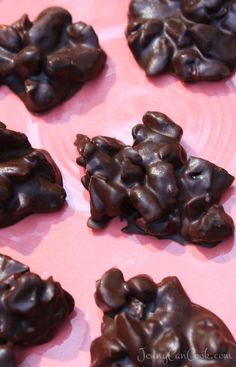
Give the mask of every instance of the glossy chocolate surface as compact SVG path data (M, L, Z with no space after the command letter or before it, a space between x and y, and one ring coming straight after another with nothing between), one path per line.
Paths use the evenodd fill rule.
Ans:
M89 191L91 216L87 224L95 230L104 227L110 219L117 216L129 223L123 230L128 233L150 234L159 238L170 238L181 242L188 241L199 245L214 246L233 233L234 226L232 218L226 214L219 201L223 193L232 183L234 179L227 171L206 160L194 157L188 157L180 142L183 130L165 115L159 112L147 112L143 118L143 123L135 126L132 131L134 141L132 146L126 145L114 138L98 136L91 139L83 135L77 135L76 145L80 155L77 161L78 164L85 168L85 175L82 179L83 186Z
M44 343L52 339L56 330L65 320L74 309L74 301L71 295L61 288L60 283L54 281L52 277L46 280L42 280L39 276L31 272L29 267L16 261L5 255L0 255L0 357L0 365L6 367L11 367L15 366L13 350L14 345L20 345L29 346Z
M40 13L33 23L31 22L26 14L10 26L4 25L0 25L0 83L6 85L19 96L29 110L36 113L43 112L50 109L71 96L87 81L97 76L104 66L106 59L104 51L100 48L98 39L96 34L92 27L82 22L72 23L72 16L68 11L60 7L52 7L46 9Z
M129 11L129 21L126 33L128 44L136 60L145 71L147 75L152 76L165 72L175 73L178 77L184 81L193 82L201 80L217 80L229 76L236 67L236 0L230 0L131 0Z
M191 302L178 279L174 277L167 277L157 284L147 275L139 275L125 281L122 272L117 269L111 269L103 275L101 280L97 282L95 297L96 303L104 313L101 331L102 335L91 344L91 367L142 367L236 367L236 344L234 339L227 327L216 315L202 307Z
M14 131L8 130L4 124L0 122L0 227L4 227L15 223L27 215L35 213L51 212L59 209L63 207L65 200L66 193L62 185L62 180L60 172L56 165L53 161L48 152L32 148L27 138L24 134Z

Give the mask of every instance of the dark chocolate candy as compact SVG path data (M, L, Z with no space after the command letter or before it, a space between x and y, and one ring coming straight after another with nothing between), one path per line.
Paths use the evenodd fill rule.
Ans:
M236 66L236 0L131 0L129 11L129 21L126 33L128 44L136 60L146 72L147 75L153 76L166 71L174 73L182 80L193 82L201 80L217 80L229 76Z
M29 267L16 261L5 255L0 255L0 357L0 365L6 367L14 367L13 345L24 345L26 346L39 344L47 342L53 337L56 330L65 320L74 309L74 301L72 297L69 293L62 289L60 283L54 281L52 277L46 280L42 280L39 276L31 272Z
M111 269L103 275L102 279L97 282L95 297L96 303L104 313L102 328L102 335L91 344L91 367L165 367L236 367L236 343L228 328L216 315L202 307L191 302L178 279L174 277L167 277L157 284L148 275L139 275L125 281L122 272L117 269Z
M0 122L0 227L8 226L15 223L24 217L30 214L35 213L51 212L62 208L64 204L66 194L62 186L62 178L59 170L47 151L32 148L27 138L24 134L6 129L6 126Z
M128 233L150 234L159 238L172 238L181 242L187 241L201 245L213 246L232 234L234 226L233 221L225 212L219 201L223 193L232 183L234 179L227 171L203 159L192 157L188 159L185 150L180 144L182 129L165 115L159 112L147 112L143 118L143 124L136 125L132 131L134 142L132 146L126 145L116 139L100 136L91 139L83 135L77 135L76 145L80 154L77 163L85 168L86 173L81 182L89 192L91 215L88 224L91 228L98 229L102 227L113 217L117 216L127 220L128 224L123 230Z
M50 7L40 13L33 23L31 22L26 14L10 26L4 25L0 25L0 80L1 84L5 84L10 88L19 96L30 111L38 113L48 110L70 97L87 81L97 76L104 66L106 59L106 55L99 45L98 37L92 27L82 22L72 23L72 16L68 11L60 7Z

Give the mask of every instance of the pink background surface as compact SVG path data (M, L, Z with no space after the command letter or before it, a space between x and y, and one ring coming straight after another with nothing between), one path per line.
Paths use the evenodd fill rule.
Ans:
M236 175L236 130L234 126L236 122L236 77L217 83L203 83L196 85L185 86L171 75L148 80L135 62L127 47L124 35L128 0L40 0L32 2L32 0L0 0L0 23L11 23L24 13L28 13L32 19L45 7L55 5L62 5L72 12L74 21L82 20L91 23L99 35L101 44L109 56L106 69L98 79L88 84L70 100L52 112L39 117L32 116L17 97L4 87L0 88L0 118L9 128L25 132L35 147L47 149L58 164L62 172L65 186L68 195L66 208L58 213L50 215L34 215L7 229L1 229L0 238L1 252L11 256L30 265L32 270L45 277L52 274L76 299L76 311L53 341L43 346L28 349L19 349L18 358L20 367L89 366L90 357L89 348L91 340L98 336L100 331L101 314L94 303L93 296L95 282L109 267L118 266L128 277L140 273L148 273L158 281L169 275L177 275L193 301L202 305L217 313L228 325L236 338L236 320L235 316L236 302L236 246L233 238L214 249L203 249L188 245L184 247L170 241L159 241L155 238L138 236L126 236L120 232L121 224L117 221L113 221L106 230L95 234L85 226L89 213L88 197L79 181L82 173L75 163L76 153L73 143L77 133L84 133L91 137L98 134L115 136L131 144L130 130L134 124L140 122L143 114L148 110L159 110L167 114L182 126L184 130L183 142L189 153L205 158L225 167L231 174ZM226 210L236 219L236 196L234 186L224 198Z

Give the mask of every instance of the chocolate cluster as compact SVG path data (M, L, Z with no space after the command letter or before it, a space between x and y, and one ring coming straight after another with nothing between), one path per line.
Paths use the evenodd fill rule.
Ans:
M234 0L196 0L192 1L188 0L131 0L129 11L129 21L126 33L128 44L136 60L145 71L147 75L151 76L166 72L170 72L175 74L184 81L191 82L202 80L218 80L229 76L236 67L236 4Z
M43 112L50 109L64 100L70 97L87 81L97 76L104 66L106 59L104 51L100 48L98 38L92 27L82 22L72 23L72 16L68 11L60 7L50 7L40 13L33 23L29 20L28 15L24 14L21 18L10 26L4 25L0 25L0 83L6 85L19 96L29 110L36 113Z
M178 279L174 277L167 277L157 284L147 275L139 275L125 281L122 272L117 269L111 269L103 275L101 280L97 282L95 297L96 303L104 313L102 328L102 335L91 344L91 367L111 367L115 366L140 367L211 367L236 367L236 342L225 324L213 313L191 302Z
M32 148L27 138L24 134L14 131L8 130L4 124L0 122L0 227L4 227L15 223L24 217L30 214L35 213L51 212L62 208L64 204L66 194L62 186L62 180L60 172L56 165L53 161L48 152Z
M181 242L188 241L199 245L214 246L233 233L234 226L232 218L226 214L219 201L223 193L232 183L234 179L227 171L206 160L194 157L187 158L186 152L180 144L182 129L165 115L159 112L147 112L143 118L143 123L135 126L132 131L134 141L132 146L126 145L117 139L101 136L91 139L83 135L77 135L76 145L80 155L76 162L85 169L85 174L82 178L83 185L89 191L91 216L88 222L89 227L96 229L102 228L112 218L118 216L129 223L123 230L128 233L137 233L153 235L159 238L170 238Z
M74 309L74 301L71 295L61 288L60 283L54 281L52 277L46 280L42 280L39 276L31 272L28 266L22 264L4 255L0 255L0 357L0 365L6 367L15 367L15 362L13 348L16 345L30 346L47 342L52 338L56 330L65 320Z

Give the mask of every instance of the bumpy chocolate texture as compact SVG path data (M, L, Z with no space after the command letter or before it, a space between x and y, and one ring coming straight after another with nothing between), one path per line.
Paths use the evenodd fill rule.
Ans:
M129 14L129 23L126 32L129 47L137 61L146 72L147 75L152 76L166 71L174 73L181 79L185 81L193 82L201 80L217 80L229 76L236 66L236 0L132 0L130 5Z
M88 224L92 229L101 228L113 217L118 216L128 221L128 225L123 230L128 233L137 233L148 234L162 238L172 238L180 242L187 241L201 245L213 246L232 234L234 226L232 219L226 214L222 206L218 204L222 194L232 183L234 179L227 171L203 159L192 157L188 159L185 151L179 142L182 135L182 129L165 115L159 112L147 112L143 118L143 124L136 125L132 131L134 141L133 146L126 145L114 138L99 136L91 139L83 135L77 135L76 145L80 154L77 163L86 169L86 173L82 180L84 187L89 191L91 214Z
M0 322L1 326L0 331L0 365L6 367L11 367L15 366L13 351L13 345L20 345L29 346L47 342L52 338L56 330L65 320L74 309L74 301L71 295L61 288L60 283L54 281L52 277L46 280L42 280L39 276L31 272L29 267L18 262L5 255L0 255Z
M62 180L60 172L50 156L46 151L32 148L27 138L24 134L6 129L6 126L0 122L0 227L8 226L15 223L24 217L30 214L35 213L51 212L60 209L64 204L66 195L62 185Z
M169 277L156 284L148 275L138 275L125 282L122 272L117 269L111 269L103 275L102 279L97 282L95 297L96 303L104 313L102 328L102 336L93 341L91 348L91 367L111 367L115 366L144 367L211 367L236 367L236 344L234 339L227 327L216 315L200 306L192 303L176 277Z
M66 10L60 7L51 7L41 12L33 23L31 22L26 14L10 26L0 25L0 80L1 84L5 84L19 96L30 111L38 113L48 110L71 96L81 87L83 83L97 76L104 66L106 59L104 51L100 48L97 36L92 27L82 22L72 23L72 18L70 13Z

